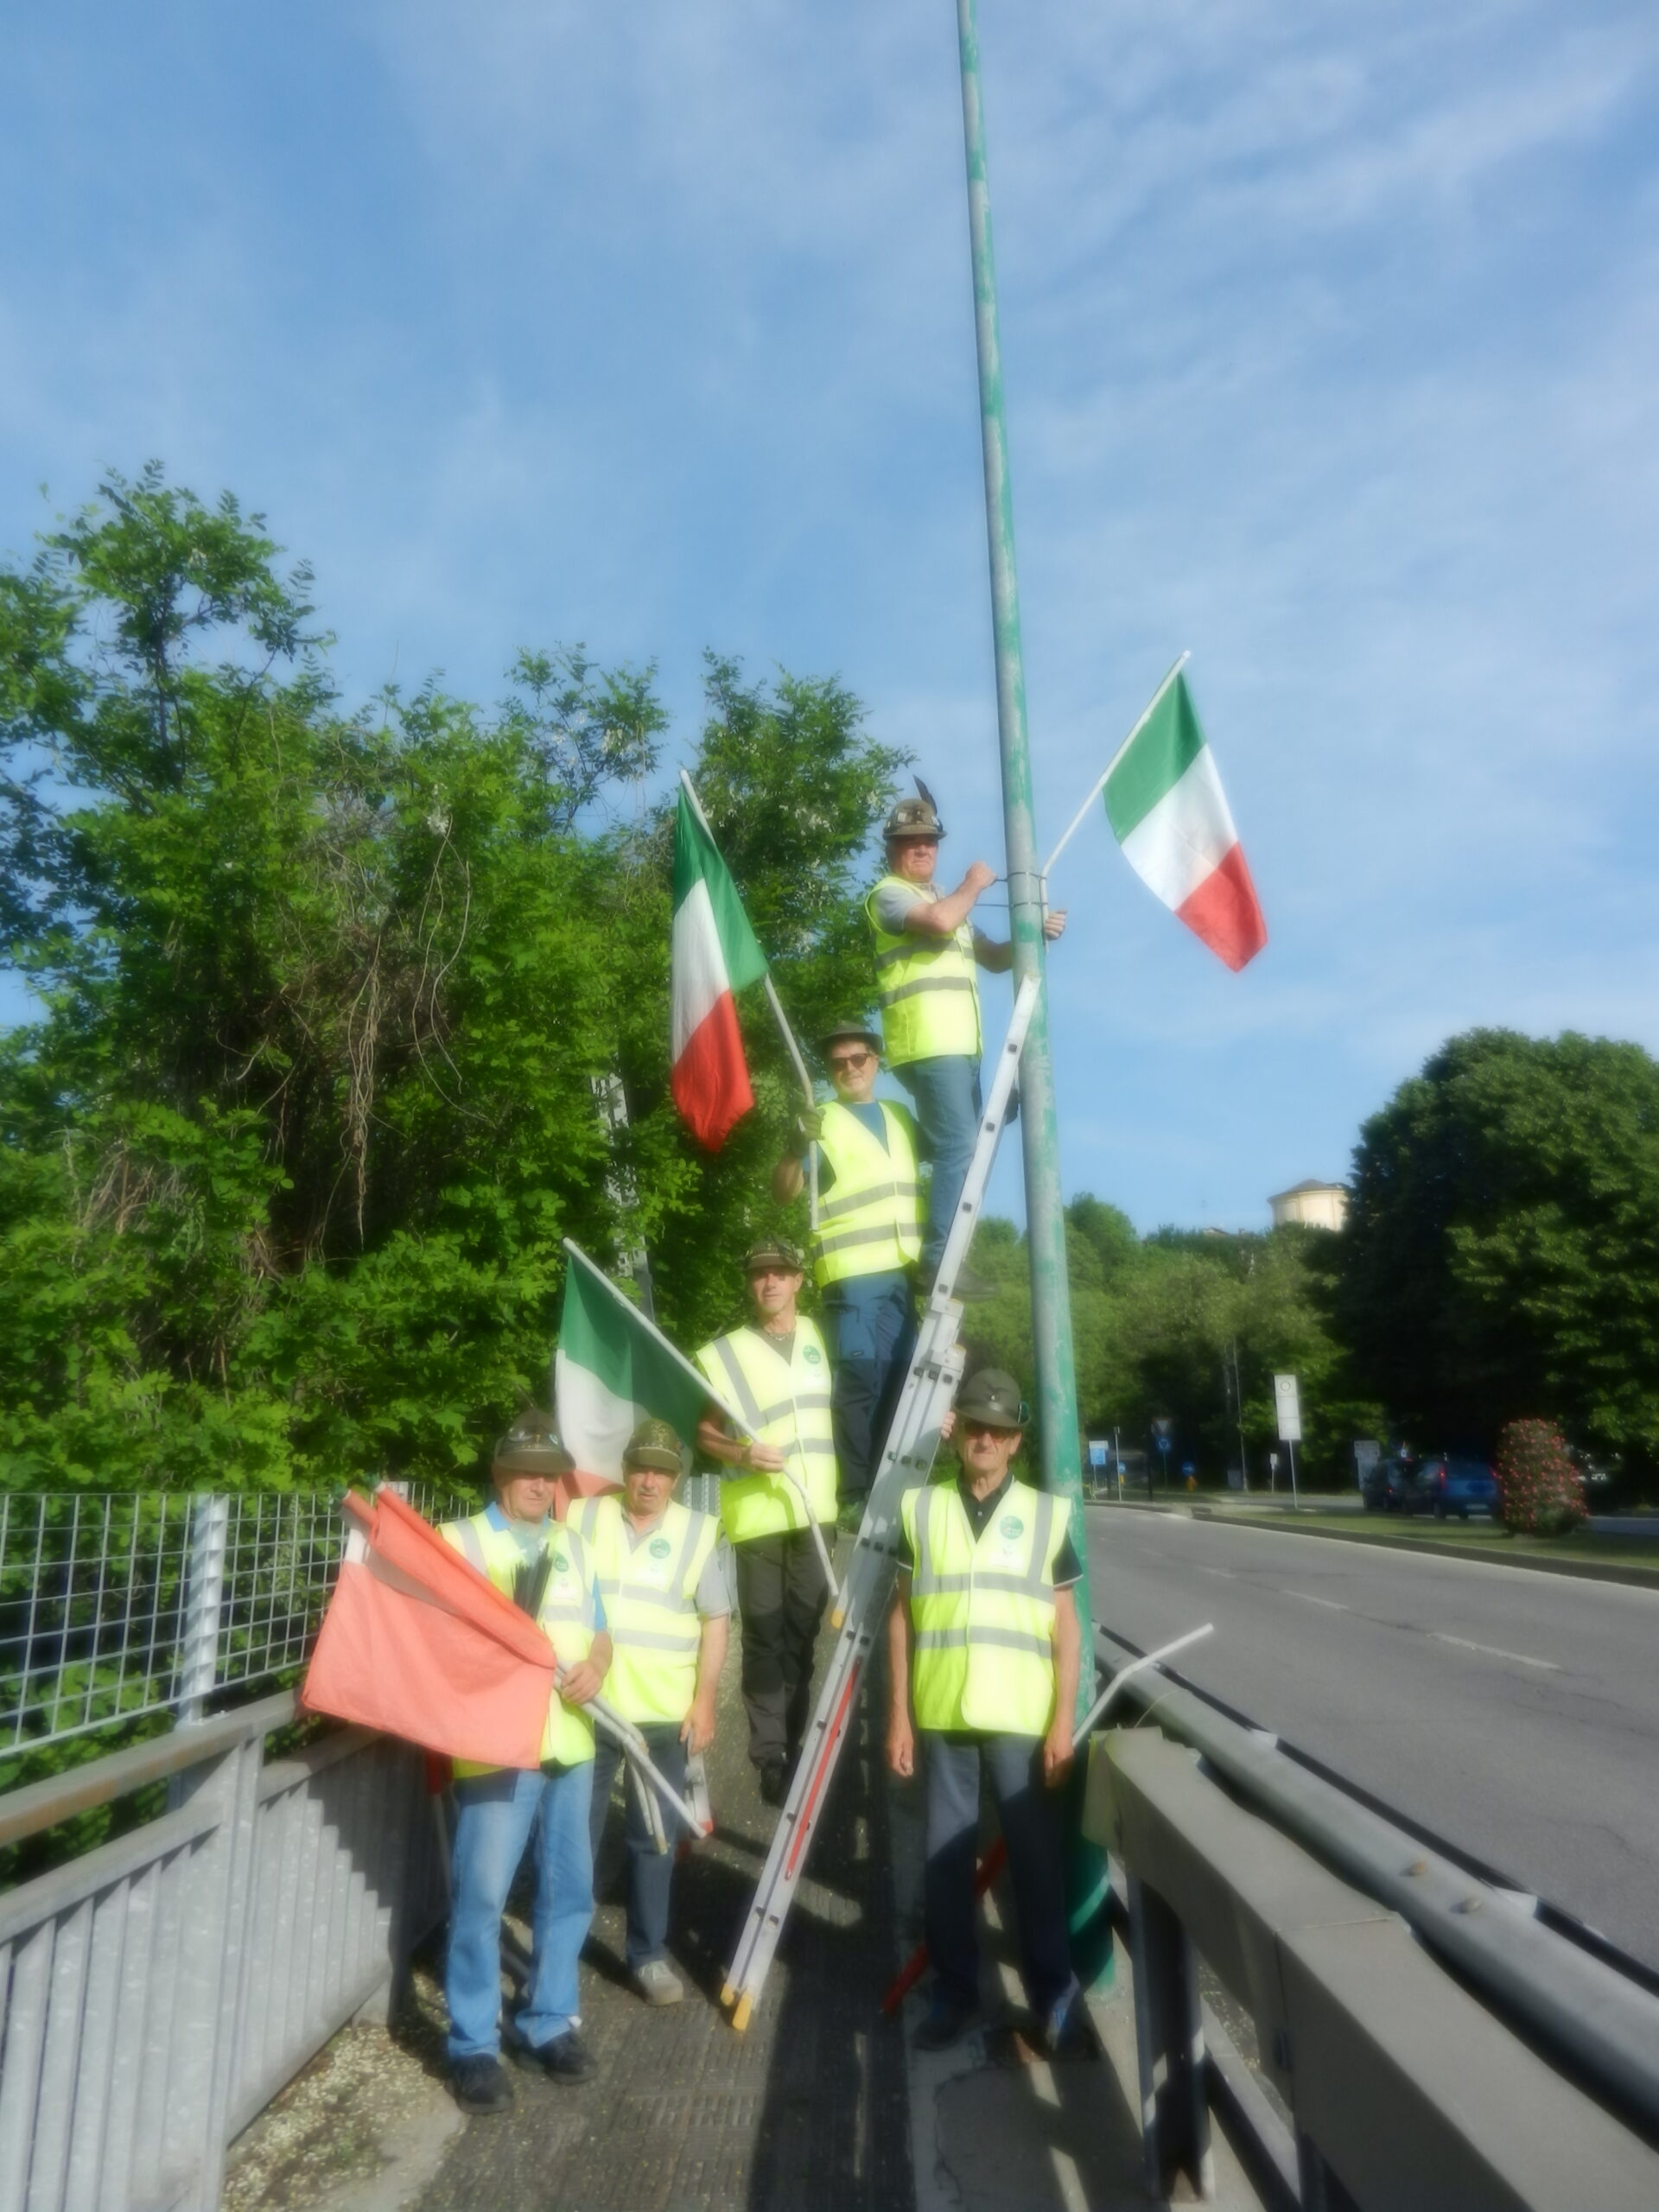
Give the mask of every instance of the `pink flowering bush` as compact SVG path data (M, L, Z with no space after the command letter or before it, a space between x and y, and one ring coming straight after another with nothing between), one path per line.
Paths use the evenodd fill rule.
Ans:
M1501 1433L1495 1471L1498 1486L1498 1517L1513 1532L1543 1536L1564 1536L1586 1518L1581 1477L1571 1462L1560 1429L1551 1421L1524 1418L1508 1423Z

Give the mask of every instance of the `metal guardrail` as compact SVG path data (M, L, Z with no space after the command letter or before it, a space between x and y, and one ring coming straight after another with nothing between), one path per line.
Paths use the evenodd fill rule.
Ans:
M1404 1921L1465 1983L1549 2053L1580 2083L1618 2110L1646 2137L1659 2143L1659 2000L1643 1985L1541 1920L1511 1893L1492 1887L1224 1715L1169 1678L1141 1677L1125 1690L1129 1704L1154 1713L1158 1726L1199 1752L1227 1788ZM1101 1634L1100 1649L1114 1666L1125 1640Z
M1209 2107L1217 2094L1255 2138L1248 2161L1268 2204L1328 2212L1649 2212L1659 2200L1659 2156L1535 2053L1439 1965L1400 1919L1227 1794L1187 1749L1152 1727L1097 1738L1090 1758L1087 1828L1120 1858L1127 1873L1147 2193L1165 2198L1182 2176L1204 2196L1213 2193ZM1199 1997L1199 1958L1253 2018L1265 2075L1292 2115L1288 2129L1238 2063L1217 2069L1211 2048L1226 2043Z
M165 1778L173 1787L166 1814L0 1898L0 1985L5 2012L0 2052L0 2212L79 2212L79 2208L183 2207L209 2212L219 2203L226 2145L332 2034L391 1993L410 1951L444 1911L443 1875L418 1752L364 1731L344 1728L266 1764L265 1738L296 1717L289 1691L123 1751L0 1800L0 1842L13 1842L76 1813Z
M296 1493L200 1494L152 1493L0 1493L0 1759L165 1710L199 1719L214 1691L269 1679L303 1662L333 1583L344 1539L334 1497ZM427 1487L405 1493L429 1516L469 1507Z

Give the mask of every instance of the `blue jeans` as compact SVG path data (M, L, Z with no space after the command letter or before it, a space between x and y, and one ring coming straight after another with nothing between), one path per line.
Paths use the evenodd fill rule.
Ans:
M663 1815L669 1841L667 1852L657 1851L648 1822L640 1809L635 1782L630 1775L625 1777L625 1830L627 1863L626 1964L632 1972L665 1955L671 1881L681 1834L672 1815ZM615 1773L624 1757L616 1739L602 1734L596 1738L590 1834L595 1861L603 1834ZM678 1722L639 1723L654 1764L675 1789L684 1794L686 1755Z
M1055 1796L1044 1784L1040 1738L1009 1735L923 1733L926 1795L926 1859L924 1879L925 1934L938 1997L963 2010L973 2010L979 1998L979 1954L975 1891L982 1772L989 1780L1007 1851L1023 1979L1032 2011L1046 2027L1062 2018L1075 1988L1070 1955L1061 1834Z
M594 1766L585 1763L530 1770L506 1769L455 1783L458 1812L453 1855L451 1921L446 1972L446 1994L451 2023L447 2048L451 2060L495 2054L499 2050L501 1994L500 1927L504 1907L526 1846L534 1834L535 1885L531 1974L526 2003L515 2022L525 2042L539 2048L565 2032L579 2018L577 1961L593 1916L592 1858L588 1826Z
M979 1061L965 1056L942 1056L905 1063L893 1071L914 1101L922 1141L922 1153L931 1162L931 1178L921 1260L925 1282L937 1271L957 1209L975 1146L982 1108Z
M832 1414L842 1498L863 1498L871 1484L915 1342L912 1289L907 1272L891 1271L850 1277L829 1286L822 1294L822 1308L832 1364Z

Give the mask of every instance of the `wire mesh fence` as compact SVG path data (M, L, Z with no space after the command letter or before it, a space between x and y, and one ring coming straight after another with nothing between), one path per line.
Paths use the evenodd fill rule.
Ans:
M304 1663L334 1580L343 1544L343 1519L333 1498L295 1494L0 1493L0 1759L164 1711L194 1716L216 1690L271 1680ZM427 1486L416 1486L409 1499L430 1519L467 1510L467 1503Z

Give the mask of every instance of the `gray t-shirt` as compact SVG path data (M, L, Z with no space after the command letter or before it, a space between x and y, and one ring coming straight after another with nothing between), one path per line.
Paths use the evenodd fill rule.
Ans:
M895 935L904 934L907 913L919 902L934 903L939 895L936 887L911 884L894 880L880 882L874 893L874 910L876 919L883 930Z

